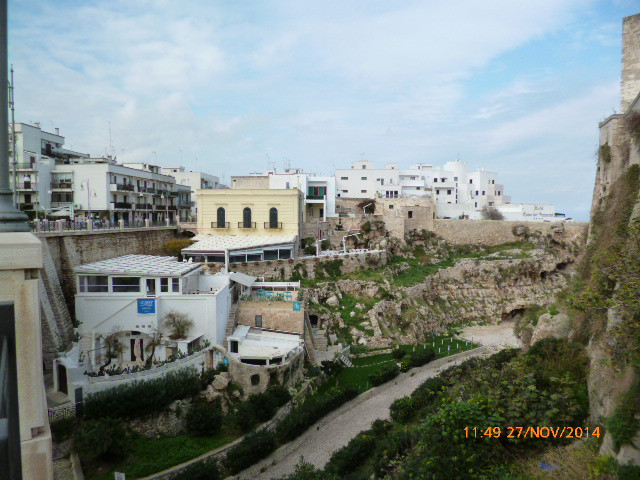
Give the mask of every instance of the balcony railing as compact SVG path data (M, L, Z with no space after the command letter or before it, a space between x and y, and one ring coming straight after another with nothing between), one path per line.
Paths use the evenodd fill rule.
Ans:
M31 181L23 181L17 183L17 190L36 191L37 189L37 182Z
M211 228L220 228L225 229L229 228L230 222L220 222L222 223L216 222L211 222Z
M134 185L132 184L116 184L116 187L118 191L134 191Z
M137 188L140 193L154 193L155 191L155 189L150 187L144 187L142 186Z
M310 200L322 200L326 198L326 195L307 195L306 198Z
M256 227L256 222L238 222L238 228L245 229L255 229Z
M51 182L51 188L54 189L72 189L73 187L73 182L71 181L60 181L56 182Z
M178 207L173 205L169 205L171 206L168 206L168 210L171 211L177 211Z
M172 198L178 197L179 193L180 192L175 192L169 191L171 192L168 192L169 197Z
M115 209L131 209L132 207L132 203L124 202L114 202L113 204Z
M282 229L282 222L264 222L264 228L267 229Z
M135 204L136 210L150 210L152 209L152 205L151 204L147 204L141 203L143 204Z
M16 165L16 169L19 170L36 170L36 164L34 163L17 163Z

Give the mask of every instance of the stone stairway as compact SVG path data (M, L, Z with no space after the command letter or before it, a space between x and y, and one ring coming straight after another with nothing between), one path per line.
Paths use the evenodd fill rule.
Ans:
M51 361L57 356L58 347L63 346L69 347L73 333L73 323L64 296L52 256L47 241L42 241L43 267L40 271L39 287L41 294L41 314L43 329L43 354L46 365L50 368Z
M345 366L349 367L353 367L353 364L349 358L344 354L340 354L339 359Z
M227 322L224 343L223 347L227 348L228 342L228 337L232 335L237 325L237 321L238 303L232 304Z
M322 329L316 329L312 331L313 341L315 346L315 350L322 351L327 351L327 341L326 330Z

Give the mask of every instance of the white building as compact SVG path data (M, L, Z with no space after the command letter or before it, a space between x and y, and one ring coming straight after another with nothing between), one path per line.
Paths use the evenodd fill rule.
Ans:
M191 217L197 217L197 191L200 189L214 189L225 188L220 183L219 177L201 172L187 172L183 166L169 166L167 167L161 167L161 174L172 176L176 179L176 184L181 185L185 185L191 188L194 192L193 201L191 208Z
M173 177L160 174L158 166L143 164L127 164L141 167L133 168L118 163L110 157L102 158L84 158L72 159L68 163L58 164L51 170L51 188L52 208L66 209L71 217L78 216L97 218L116 222L122 220L129 222L148 220L155 222L162 222L188 217L191 207L190 190L185 187L178 188Z
M336 194L336 181L334 176L317 176L312 173L305 173L302 169L294 168L288 168L282 173L278 173L275 168L263 173L252 173L247 176L232 176L231 189L256 188L281 189L298 188L304 195L304 221L308 222L314 220L325 221L327 217L337 217L335 204Z
M467 164L459 161L448 162L442 167L435 167L430 164L416 164L407 169L400 169L396 163L390 163L383 169L376 169L374 163L367 161L359 161L353 163L350 169L336 169L336 185L337 195L341 197L369 199L378 198L395 198L432 197L436 206L436 216L442 218L467 218L476 219L481 218L481 209L486 206L496 207L510 202L510 197L504 195L504 186L498 183L498 175L494 172L488 172L481 169L474 171L468 171Z
M65 138L59 134L59 129L55 128L55 133L43 131L38 123L31 125L17 122L15 136L15 154L16 166L13 165L13 132L9 137L9 153L12 177L12 186L15 178L18 201L18 208L29 213L33 217L36 213L52 212L52 200L55 204L59 199L54 193L56 180L52 180L51 172L55 167L57 163L63 163L73 159L86 158L90 155L69 150L64 148Z

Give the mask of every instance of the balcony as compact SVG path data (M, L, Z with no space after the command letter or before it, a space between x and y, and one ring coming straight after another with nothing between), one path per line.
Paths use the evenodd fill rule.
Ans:
M264 222L264 228L267 229L282 229L282 222Z
M255 229L256 227L256 222L238 222L238 228L241 229Z
M222 223L215 222L211 222L211 228L229 229L230 222L220 222Z
M66 202L62 202L52 201L51 203L51 207L54 208L70 207L74 204L73 203L72 201ZM80 209L82 208L77 208Z
M175 198L179 196L179 192L175 192L172 191L168 192L168 196L171 198Z
M31 171L35 171L36 169L36 164L34 163L17 163L16 165L16 169L18 170ZM11 162L10 165L14 165Z
M136 211L137 210L150 210L152 209L152 205L151 204L147 204L143 203L141 204L135 204Z
M113 204L115 209L131 209L132 207L132 203L124 202L114 202Z
M326 195L307 195L306 198L308 200L318 200L322 201L326 199Z
M135 188L133 184L128 184L112 183L110 186L110 191L125 191L132 192L136 189Z
M32 210L34 209L34 204L32 203L19 203L19 208L21 211Z
M71 181L59 181L55 182L51 182L51 189L54 190L69 190L73 189L73 182Z
M155 189L150 187L145 187L142 186L138 187L138 192L143 193L155 193Z
M24 181L20 182L17 182L17 190L22 191L36 191L37 189L37 182L29 181Z
M168 210L171 211L177 211L178 207L173 205L169 205L171 206L168 206Z

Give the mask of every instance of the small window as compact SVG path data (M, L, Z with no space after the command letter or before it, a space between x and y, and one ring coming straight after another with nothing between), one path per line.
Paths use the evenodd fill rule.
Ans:
M361 193L367 193L367 190L361 190Z
M413 218L413 213L412 211L408 211L408 217L409 219Z
M366 169L366 165L362 165L362 169Z
M458 181L458 177L454 177L454 181L457 182Z
M476 196L480 195L479 194L479 191L475 191Z
M217 223L216 227L219 228L225 228L226 220L226 213L224 208L220 206L217 210Z
M252 224L252 219L251 210L248 206L243 209L243 227L246 228L251 228Z
M485 191L482 191L482 195L484 196L485 195Z
M391 203L389 206L389 209L393 209L394 207L393 203L392 205Z
M85 276L80 278L81 284L81 292L85 291L83 288L86 284L86 292L108 292L108 276Z
M361 177L361 180L367 180L367 177Z
M178 293L180 289L180 279L178 278L172 278L172 290L174 293Z
M255 326L261 328L262 326L262 315L255 315Z
M167 278L161 278L160 281L160 291L163 293L167 293L169 290L169 279Z
M452 191L451 189L448 189L447 192L448 195L451 195Z
M257 374L255 374L250 377L251 384L252 386L256 386L260 384L260 376Z
M269 225L271 229L275 229L278 228L278 212L277 208L273 207L269 210Z
M348 180L348 177L341 177L341 180Z
M473 184L473 179L470 179L469 182L471 184Z
M238 353L238 341L234 340L231 340L230 343L230 352L233 353Z
M435 177L433 181L435 182L433 183L435 183L439 182L438 181L437 177L436 179Z
M140 277L112 277L112 286L113 292L121 293L130 292L140 292Z

